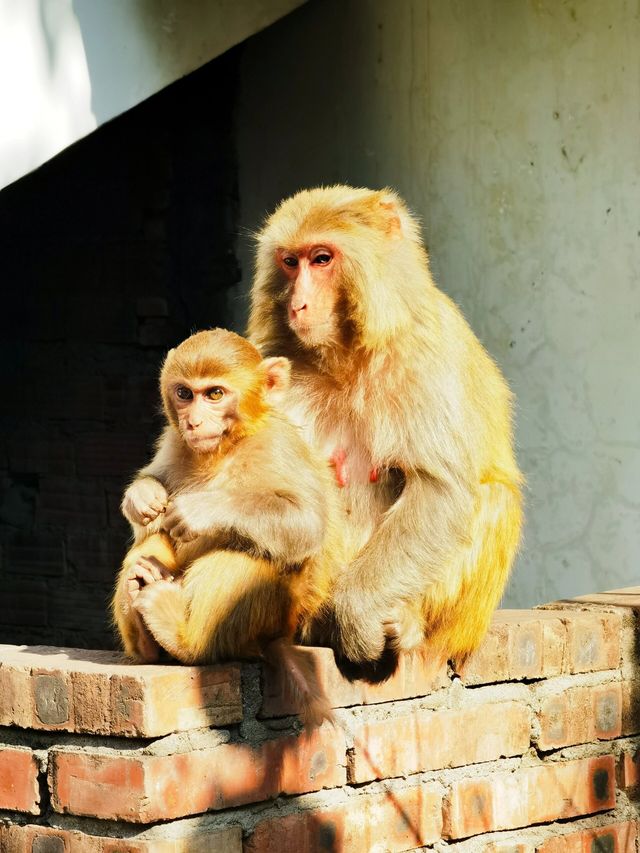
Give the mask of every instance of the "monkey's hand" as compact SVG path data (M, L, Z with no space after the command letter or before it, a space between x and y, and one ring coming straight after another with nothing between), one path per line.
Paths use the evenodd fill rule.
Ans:
M343 583L336 588L333 598L333 606L335 626L335 643L337 653L352 662L358 664L376 661L380 659L385 648L387 632L384 624L388 622L389 616L374 595L347 583Z
M129 522L145 526L157 518L166 508L168 501L168 497L166 489L159 481L152 477L147 476L138 478L129 486L124 495L121 506L122 512Z
M213 508L211 504L211 495L203 492L178 495L169 504L163 522L163 527L175 541L184 542L189 542L206 533L213 527L215 521Z
M145 624L137 605L139 600L140 592L148 586L153 585L166 579L173 581L171 574L160 561L152 557L141 557L127 572L125 579L126 587L126 592L121 601L120 605L129 625L131 647L130 652L131 656L143 662L150 663L156 662L159 657L160 647Z
M169 582L173 582L173 576L165 566L155 557L140 557L135 564L128 571L126 576L127 590L130 606L133 606L141 590L145 587L157 582L164 580Z

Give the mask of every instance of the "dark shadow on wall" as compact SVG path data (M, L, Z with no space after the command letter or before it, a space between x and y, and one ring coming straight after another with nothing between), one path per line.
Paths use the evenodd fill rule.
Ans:
M156 382L159 364L167 348L198 328L229 324L239 271L234 247L237 200L236 162L232 129L238 55L231 51L105 126L0 193L1 360L3 372L0 430L0 641L107 647L113 644L106 606L116 570L124 552L129 532L119 513L119 500L125 483L146 461L159 428Z

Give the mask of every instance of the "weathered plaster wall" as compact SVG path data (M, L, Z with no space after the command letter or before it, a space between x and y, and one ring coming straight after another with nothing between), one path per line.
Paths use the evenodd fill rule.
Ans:
M34 169L73 142L197 68L295 8L304 0L173 0L0 0L0 188Z
M421 0L327 0L311 3L249 42L244 54L238 121L242 225L251 230L280 197L302 186L339 181L397 188L422 218L436 279L455 299L507 375L518 397L518 445L529 484L527 528L523 550L506 601L518 607L599 587L621 586L635 578L640 555L640 295L638 283L640 256L640 6L630 0L523 1ZM242 250L245 284L251 276L249 240Z

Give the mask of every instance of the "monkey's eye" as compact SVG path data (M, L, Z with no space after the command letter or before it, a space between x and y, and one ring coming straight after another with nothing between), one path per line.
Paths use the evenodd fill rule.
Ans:
M223 389L217 386L212 388L207 392L207 396L210 400L215 401L221 400L225 393Z
M290 268L294 268L298 266L298 258L293 255L286 255L282 257L282 261L284 265Z
M312 263L316 265L326 265L330 263L334 256L327 250L320 250L312 257Z
M181 400L185 401L193 399L193 393L188 387L184 386L178 386L175 391L176 396Z

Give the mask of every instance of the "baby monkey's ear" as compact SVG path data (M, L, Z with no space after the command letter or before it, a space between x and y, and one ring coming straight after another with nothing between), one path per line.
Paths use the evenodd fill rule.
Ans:
M261 366L264 371L266 380L266 389L267 393L270 398L276 399L288 389L290 383L291 363L286 357L271 357L265 359L261 362Z

